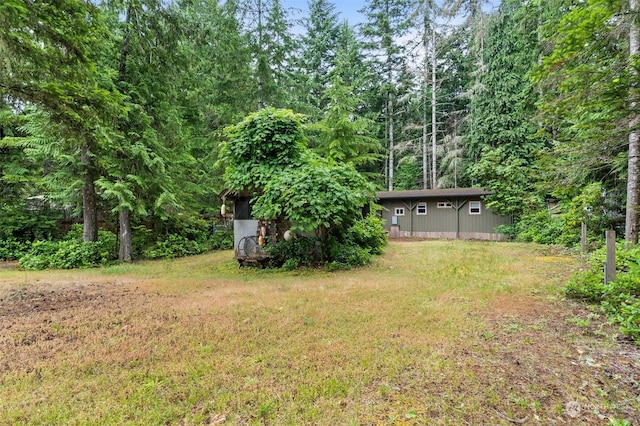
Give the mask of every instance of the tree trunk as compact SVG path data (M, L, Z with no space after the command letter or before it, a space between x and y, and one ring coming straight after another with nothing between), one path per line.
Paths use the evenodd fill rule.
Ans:
M638 215L639 193L640 187L638 166L639 144L639 135L636 129L639 123L638 117L635 112L636 104L634 98L636 93L631 93L631 118L629 124L630 131L629 136L628 163L627 198L626 209L625 236L625 241L627 245L634 245L638 243ZM632 20L630 27L630 57L639 54L639 30L636 21L636 17L638 0L630 0L630 16ZM635 70L631 69L632 74L635 74Z
M432 25L432 101L431 105L432 107L432 189L438 188L437 177L437 170L436 166L437 162L436 150L437 146L437 131L436 110L437 106L436 99L436 50L435 41L436 43L435 33L435 29Z
M86 145L81 148L81 162L83 166L83 183L82 187L83 209L83 241L88 242L95 242L98 238L98 224L97 207L95 185L94 186L95 174L93 164L93 160L91 157L89 147Z
M394 179L394 148L395 150L394 141L394 120L393 101L392 94L388 92L388 108L387 110L389 118L389 178L388 187L389 191L393 191Z
M120 239L119 250L119 260L125 262L131 262L133 258L132 253L132 237L130 217L130 212L127 208L119 212L119 235Z
M425 3L425 10L423 20L423 38L422 40L424 52L423 69L423 124L422 128L423 132L422 137L423 141L422 150L422 162L423 176L422 189L428 189L428 184L429 171L428 168L428 126L427 94L429 67L429 55L427 54L429 45L428 32L430 25L429 16L427 12L429 4Z

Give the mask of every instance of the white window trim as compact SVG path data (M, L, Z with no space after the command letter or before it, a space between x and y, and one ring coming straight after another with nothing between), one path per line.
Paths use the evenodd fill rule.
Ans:
M416 215L427 215L428 210L427 207L427 202L419 202L416 207ZM420 210L419 210L421 206L424 206L424 213L421 213Z
M478 200L470 200L469 203L469 214L472 215L481 215L482 213L482 202ZM472 203L478 203L478 212L473 212L472 209Z
M396 207L394 208L395 216L403 216L405 215L405 211L404 207Z
M438 201L437 204L437 208L445 209L446 208L451 208L453 207L451 202L447 201Z

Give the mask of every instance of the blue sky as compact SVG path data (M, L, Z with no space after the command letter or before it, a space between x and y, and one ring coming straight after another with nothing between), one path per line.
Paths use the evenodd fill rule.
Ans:
M349 21L350 24L356 24L362 21L362 15L357 12L364 7L366 0L334 0L333 3L336 7L335 11L340 13L339 17L341 21L345 19ZM300 17L307 16L308 12L308 0L282 0L282 3L285 8L292 8L299 9L302 11L294 17ZM500 4L500 0L490 0L491 5L488 5L488 9L496 8Z
M347 19L351 25L361 22L362 18L361 16L357 11L363 8L366 0L343 0L341 1L337 0L332 2L336 7L336 12L339 12L340 21ZM302 11L297 17L307 16L308 12L308 0L282 0L282 3L285 8L292 8L301 9Z

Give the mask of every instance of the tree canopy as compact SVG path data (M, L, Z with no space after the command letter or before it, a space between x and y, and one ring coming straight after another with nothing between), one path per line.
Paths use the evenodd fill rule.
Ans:
M99 228L117 233L123 261L133 259L163 240L178 235L207 242L221 217L216 196L224 187L255 192L257 209L265 216L290 215L304 229L339 228L374 189L479 186L494 191L486 200L490 207L517 220L509 233L529 239L523 228L544 229L555 236L559 221L548 213L549 206L557 206L562 216L559 242L573 242L579 230L572 217L585 198L601 204L590 219L594 239L607 228L626 229L627 243L636 244L638 223L638 39L636 1L584 0L503 0L490 11L486 1L372 0L364 2L359 25L344 20L337 2L313 0L304 14L281 0L174 1L146 0L8 0L0 3L0 207L4 236L28 245L37 237L58 238L64 226L26 229L22 224L48 223L51 212L68 222L83 221L83 240L96 242ZM317 222L303 220L305 206L314 199ZM342 201L344 211L319 195L321 190Z

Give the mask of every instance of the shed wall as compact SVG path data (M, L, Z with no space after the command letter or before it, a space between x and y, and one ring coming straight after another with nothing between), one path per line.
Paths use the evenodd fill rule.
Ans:
M497 215L490 210L481 201L481 214L470 214L469 209L469 199L456 198L447 200L442 199L414 200L383 200L379 203L383 206L382 217L385 221L385 226L388 231L392 223L395 210L399 207L404 208L405 216L397 216L398 237L411 237L449 239L473 239L496 240L504 239L502 235L495 232L497 226L511 223L511 218ZM427 202L427 215L418 215L418 204ZM452 208L438 208L438 202L450 201ZM477 198L470 201L479 201Z

